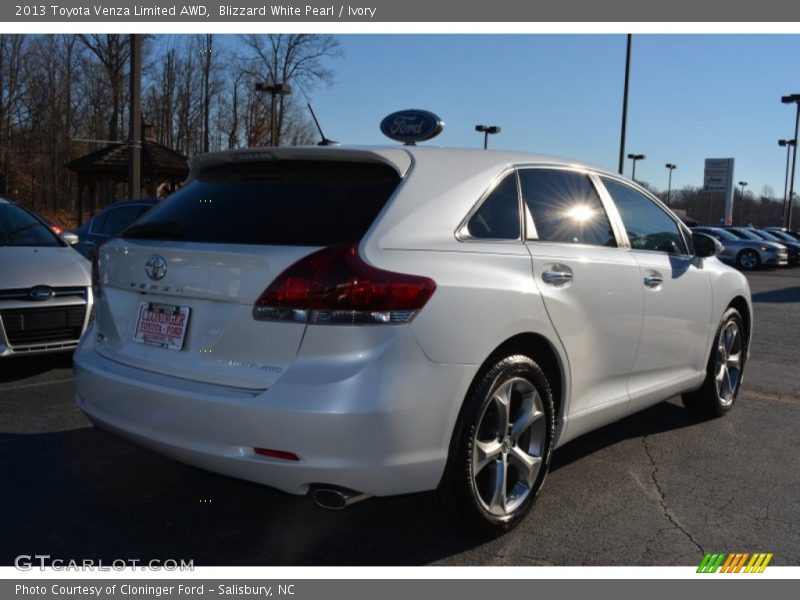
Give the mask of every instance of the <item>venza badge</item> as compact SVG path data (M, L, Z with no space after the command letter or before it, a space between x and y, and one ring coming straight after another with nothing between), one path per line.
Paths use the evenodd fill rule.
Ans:
M145 264L145 270L148 277L153 280L160 280L166 275L167 269L167 264L165 259L159 255L151 255Z

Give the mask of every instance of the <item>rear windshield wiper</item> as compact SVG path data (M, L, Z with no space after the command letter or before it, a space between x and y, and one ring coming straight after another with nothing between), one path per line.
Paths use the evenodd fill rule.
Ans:
M154 221L152 222L146 222L135 224L123 231L120 235L124 238L165 239L183 239L185 236L185 229L173 221Z

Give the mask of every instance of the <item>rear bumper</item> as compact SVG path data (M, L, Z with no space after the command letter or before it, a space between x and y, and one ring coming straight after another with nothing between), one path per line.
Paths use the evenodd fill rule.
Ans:
M443 472L452 430L461 402L477 367L465 365L442 365L428 360L407 332L370 354L354 357L347 368L322 366L310 340L312 357L302 355L269 390L248 390L205 384L135 369L100 356L96 351L91 330L75 354L76 402L95 424L165 455L200 468L260 483L294 494L305 494L312 484L338 485L376 496L416 492L436 488ZM301 459L296 462L257 455L253 448L265 448L295 453Z

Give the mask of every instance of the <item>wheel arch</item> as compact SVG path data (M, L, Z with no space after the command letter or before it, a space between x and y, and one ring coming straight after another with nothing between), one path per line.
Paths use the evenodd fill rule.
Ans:
M748 342L748 352L751 338L752 324L752 316L750 311L750 307L747 301L744 297L739 295L733 298L728 305L728 308L735 308L741 315L745 329L745 338Z
M554 344L543 335L531 332L524 332L513 336L500 343L487 357L477 371L469 387L469 394L480 381L486 371L499 360L508 356L519 354L526 356L535 361L544 372L550 385L555 406L555 439L557 443L564 421L565 411L567 407L568 371L566 364L561 358Z

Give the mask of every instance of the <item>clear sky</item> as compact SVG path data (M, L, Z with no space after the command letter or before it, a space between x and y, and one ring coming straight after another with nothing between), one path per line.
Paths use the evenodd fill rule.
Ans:
M315 90L310 98L328 137L344 143L391 144L378 130L382 116L402 108L425 108L438 114L447 123L443 134L427 144L477 148L483 137L473 131L477 123L501 125L503 131L490 139L490 147L559 155L581 160L613 170L617 170L625 53L625 35L529 35L340 35L345 57L334 61L336 84ZM796 35L634 35L626 152L644 153L648 159L637 164L637 177L659 189L667 189L667 162L677 163L672 186L702 185L704 158L735 157L735 180L748 180L748 190L757 194L768 184L778 198L783 198L786 149L778 147L777 139L793 137L795 109L780 103L780 96L800 91L800 36ZM630 161L626 160L625 174L630 175Z

